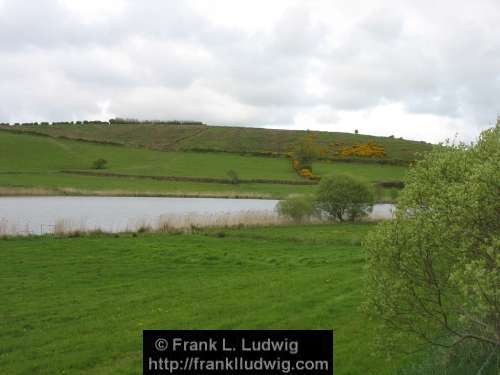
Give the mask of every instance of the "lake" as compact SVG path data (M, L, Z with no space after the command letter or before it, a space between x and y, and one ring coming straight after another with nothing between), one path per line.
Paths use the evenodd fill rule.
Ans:
M117 232L137 229L145 226L156 227L160 226L181 227L193 224L202 226L212 224L226 225L242 222L250 224L261 222L271 224L279 220L274 210L278 200L247 199L131 197L57 197L0 197L0 234L41 234L54 232L56 226L69 230L91 230L100 229L107 232ZM393 204L376 204L370 216L374 218L392 218Z

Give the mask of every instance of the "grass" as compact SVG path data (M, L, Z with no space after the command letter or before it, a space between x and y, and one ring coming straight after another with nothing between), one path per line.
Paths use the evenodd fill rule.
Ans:
M111 142L162 150L188 150L197 149L216 150L230 152L287 152L307 133L303 131L282 130L242 127L196 126L188 126L121 124L119 125L84 125L26 126L15 127L17 130L35 132L49 135L98 141ZM331 150L359 143L375 142L380 145L384 146L388 159L413 160L416 152L430 151L431 145L426 143L392 138L371 136L359 134L332 132L321 132L313 131L319 143Z
M20 174L0 174L0 195L18 195L16 191L24 192L24 194L29 195L29 190L39 191L44 189L48 192L52 191L56 195L92 195L133 196L181 196L250 197L279 198L291 194L313 192L316 186L300 186L269 184L242 184L238 185L168 181L162 181L128 178L69 175L57 173L38 174L34 173Z
M366 182L385 181L391 181L402 180L406 173L407 169L406 167L390 165L366 164L360 163L322 162L318 162L313 164L314 173L321 176L350 175Z
M103 158L109 162L105 171L129 174L186 176L201 177L227 178L227 171L232 169L237 171L240 178L260 178L301 180L301 179L292 169L288 160L281 158L274 158L243 156L229 154L174 152L164 152L152 150L131 148L107 145L99 145L82 142L27 135L10 134L5 132L0 132L0 171L13 171L46 172L72 169L89 170L96 159Z
M314 190L314 186L296 186L248 183L237 185L214 183L160 181L110 177L78 176L60 173L61 170L90 170L93 161L99 158L108 160L107 172L131 175L208 177L215 178L227 178L227 171L235 170L241 179L276 179L300 181L301 179L291 167L289 159L263 157L218 153L170 152L98 144L23 134L23 135L1 131L0 136L0 186L13 189L22 188L67 190L71 189L99 193L119 190L126 194L134 195L147 193L161 195L209 194L242 195L258 195L264 197L282 197L295 193L308 193ZM404 177L407 168L399 166L353 163L340 163L318 162L314 164L315 174L322 175L350 174L368 182L400 180ZM389 190L385 189L381 199L389 199L391 195Z
M359 242L373 225L369 224L340 224L237 229L211 230L190 235L140 234L136 237L126 234L118 236L94 235L77 238L51 237L0 240L0 271L2 281L0 374L43 374L66 373L93 374L138 374L141 367L141 335L143 329L250 329L254 328L295 329L334 329L336 333L335 350L335 374L390 374L394 364L371 355L370 342L372 327L358 309L362 296L364 256Z

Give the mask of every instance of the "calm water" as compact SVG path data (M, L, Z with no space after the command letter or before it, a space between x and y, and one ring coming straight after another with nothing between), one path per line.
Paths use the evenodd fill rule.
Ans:
M272 216L278 200L197 198L167 198L145 197L0 197L0 231L4 233L32 233L37 234L51 232L55 223L61 220L75 228L92 230L97 228L111 232L115 232L133 229L142 224L154 224L163 215L177 216L181 217L185 215L208 215L219 216L250 212L260 212ZM375 205L371 216L377 218L391 218L393 206L389 204L380 204Z

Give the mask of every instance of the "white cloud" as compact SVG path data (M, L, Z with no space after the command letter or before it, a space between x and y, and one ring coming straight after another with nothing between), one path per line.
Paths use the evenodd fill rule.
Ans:
M88 24L92 23L103 22L109 18L119 13L123 12L126 7L125 1L121 0L59 0L59 1L71 15L82 20L83 22Z

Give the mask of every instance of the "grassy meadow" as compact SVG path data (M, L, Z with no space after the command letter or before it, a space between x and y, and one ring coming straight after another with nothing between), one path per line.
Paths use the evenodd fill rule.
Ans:
M236 154L165 151L100 144L2 131L0 135L0 191L4 195L16 193L16 189L45 189L57 194L71 191L76 194L171 195L201 195L252 196L281 198L291 194L312 192L315 186L276 184L244 183L236 185L217 183L179 181L161 181L150 179L134 179L133 176L166 176L228 178L227 173L230 169L236 171L240 179L260 179L301 181L302 179L292 168L289 159L254 156L244 156ZM390 165L331 162L315 162L314 173L321 176L343 174L351 175L368 182L401 180L405 175L406 167ZM129 176L129 178L74 175L60 171L85 171L115 173ZM99 158L107 159L108 163L105 170L99 171L91 169L93 161ZM393 195L389 189L383 189L380 199L389 199Z
M338 224L234 229L213 229L191 234L90 235L76 238L54 237L0 239L0 272L2 276L3 302L0 306L1 326L0 374L48 374L63 373L94 374L137 374L142 370L142 329L266 329L335 329L335 373L340 375L355 374L390 374L401 361L397 358L392 363L371 354L372 325L359 310L362 297L364 255L359 243L373 224Z
M316 187L311 185L302 186L273 184L241 184L237 185L225 184L176 181L163 181L144 179L113 177L103 177L63 174L58 172L46 173L0 173L0 196L19 195L71 195L154 196L193 196L279 198L292 194L303 194L312 193ZM386 188L383 193L387 192L387 196L390 197L389 192Z

